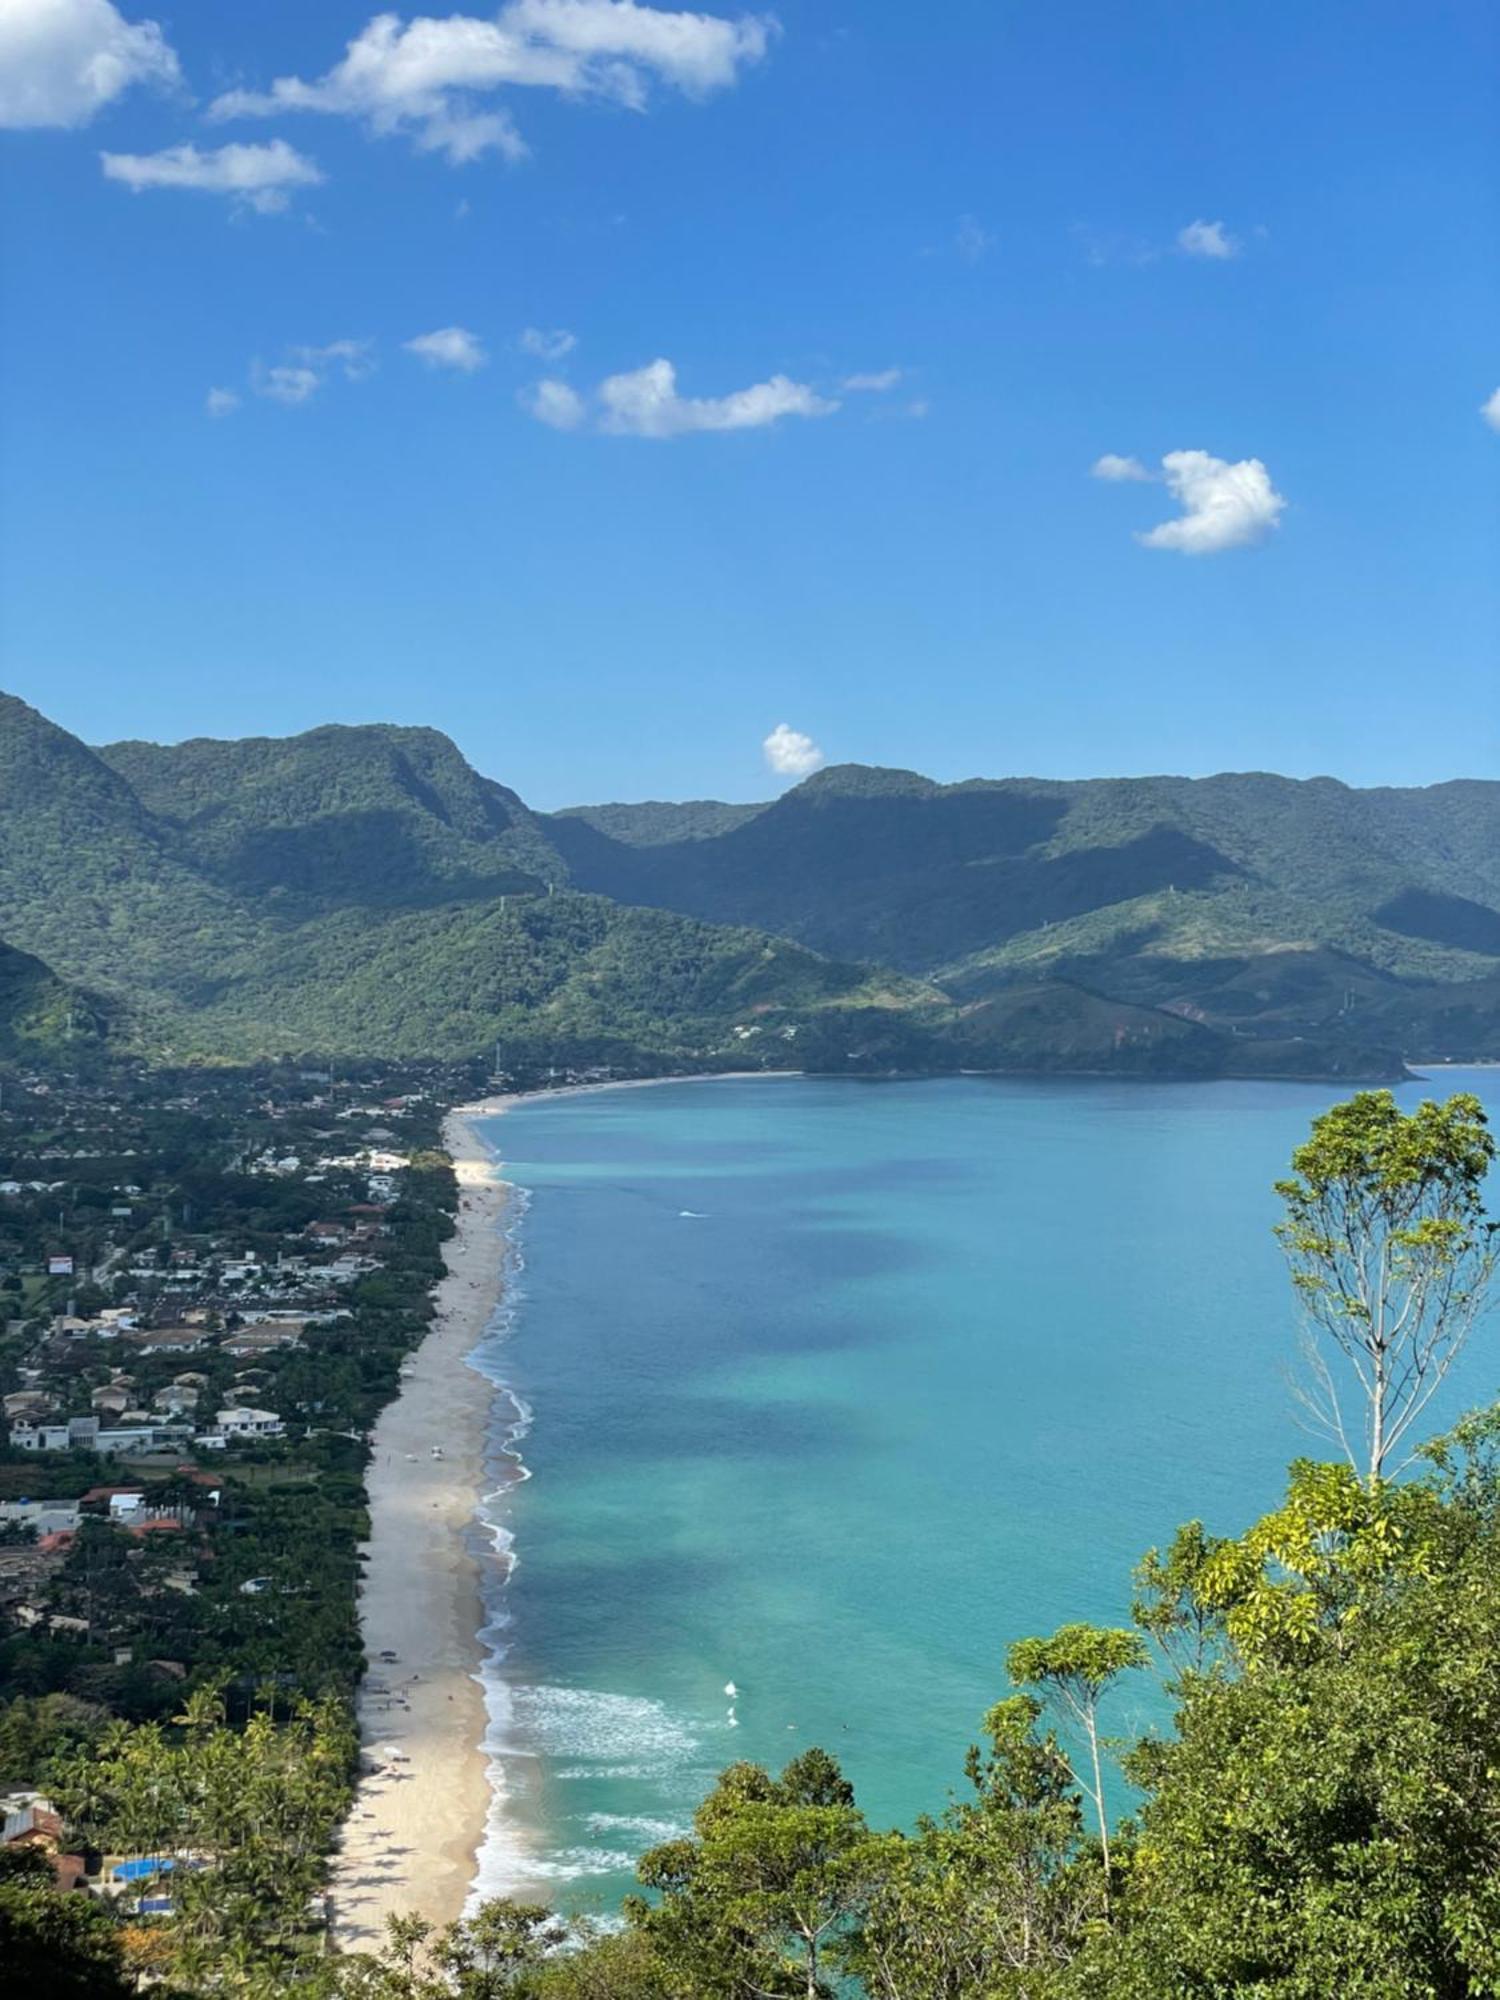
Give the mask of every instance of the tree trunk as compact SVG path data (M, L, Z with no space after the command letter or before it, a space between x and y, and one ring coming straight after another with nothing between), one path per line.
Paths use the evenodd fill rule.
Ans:
M1099 1753L1096 1710L1090 1708L1087 1718L1087 1726L1094 1782L1094 1798L1100 1838L1104 1876L1104 1913L1108 1918L1110 1906L1110 1858L1107 1822L1102 1787L1102 1773Z

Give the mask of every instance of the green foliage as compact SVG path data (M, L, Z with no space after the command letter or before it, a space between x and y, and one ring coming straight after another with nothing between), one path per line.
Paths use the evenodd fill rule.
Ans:
M939 1821L923 1820L909 1839L891 1837L881 1850L875 1888L845 1950L845 1964L873 2000L965 2000L965 1996L988 1995L993 2000L1039 2000L1054 1991L1104 1904L1094 1867L1079 1862L1087 1853L1071 1770L1054 1736L1038 1734L1041 1704L1019 1694L996 1705L984 1720L989 1749L971 1748L966 1766L972 1795L954 1803Z
M1147 1632L1172 1661L1173 1728L1133 1745L1123 1760L1140 1806L1113 1834L1113 1859L1083 1831L1083 1800L1094 1795L1098 1764L1078 1775L1032 1694L1012 1694L985 1718L986 1747L969 1751L967 1794L907 1835L869 1833L838 1766L814 1751L775 1778L749 1763L729 1767L698 1812L692 1836L646 1854L624 1935L596 1939L574 1926L567 1952L527 1963L523 1937L540 1932L541 1913L496 1917L501 1936L523 1938L499 1990L543 2000L809 2000L1165 2000L1475 2000L1500 1994L1500 1405L1424 1450L1418 1476L1369 1488L1346 1465L1294 1465L1285 1504L1237 1538L1214 1538L1193 1522L1140 1566L1136 1632L1074 1625L1012 1647L1008 1664L1086 1728L1116 1676L1142 1666ZM436 1988L410 1983L411 1933L364 1980L337 1990L369 2000L435 2000Z
M48 1996L48 2000L123 2000L136 1989L125 1973L120 1933L110 1915L89 1897L56 1889L46 1857L6 1855L0 1862L0 1964L11 1992Z
M1441 1105L1429 1100L1403 1115L1389 1092L1364 1092L1315 1119L1310 1139L1293 1154L1293 1176L1276 1184L1287 1214L1277 1230L1310 1326L1338 1352L1354 1375L1364 1415L1364 1466L1372 1483L1378 1479L1466 1341L1496 1263L1495 1229L1484 1220L1482 1186L1496 1149L1482 1106L1472 1094L1457 1094ZM1313 1414L1354 1460L1335 1378L1316 1347L1309 1356L1314 1380L1305 1397Z
M766 809L763 805L700 800L678 802L648 801L567 808L549 816L549 827L568 853L579 832L570 822L579 822L612 840L634 848L667 845L677 841L711 838L740 826Z
M646 804L536 816L431 730L322 728L292 739L116 745L96 754L16 700L0 698L0 933L92 997L47 1000L46 1021L107 1022L123 1043L155 1054L249 1057L301 1046L331 1054L472 1055L503 1038L513 1072L605 1064L627 1075L719 1065L1102 1070L1145 1074L1398 1075L1398 1052L1500 1053L1497 787L1471 784L1378 795L1269 778L936 784L913 773L837 767L763 807Z
M754 2000L754 1996L802 1995L809 2000L828 1994L839 1946L871 1895L881 1845L872 1839L834 1760L815 1749L792 1761L777 1779L750 1763L730 1766L696 1814L694 1837L655 1848L640 1861L640 1880L659 1895L654 1905L638 1900L627 1907L632 1924L646 1937L673 1984L706 2000Z
M1223 1653L1218 1665L1183 1677L1175 1737L1141 1746L1129 1766L1144 1794L1114 1934L1097 1946L1083 1992L1113 1996L1253 1994L1283 2000L1347 1993L1405 2000L1500 1993L1500 1490L1493 1459L1499 1418L1472 1422L1431 1454L1435 1469L1410 1484L1367 1490L1346 1467L1294 1467L1287 1505L1206 1561L1192 1614L1216 1623Z
M346 1711L333 1701L299 1705L295 1717L277 1724L260 1712L241 1730L227 1726L220 1692L208 1685L189 1696L171 1731L155 1725L111 1727L88 1755L54 1762L50 1783L59 1808L80 1834L102 1850L171 1863L153 1881L169 1885L175 1912L170 1932L176 1968L188 1982L208 1981L248 1956L261 1963L295 1963L304 1952L310 1899L322 1882L325 1850L348 1800L355 1741Z
M61 979L38 959L0 943L0 1058L66 1058L74 1064L94 1051L107 1033L107 1011L76 987Z
M1007 1653L1007 1672L1016 1684L1035 1687L1059 1704L1064 1715L1083 1738L1087 1759L1084 1771L1074 1766L1075 1779L1093 1802L1101 1849L1107 1909L1111 1866L1108 1819L1102 1771L1099 1706L1103 1694L1120 1675L1147 1664L1145 1641L1134 1631L1071 1622L1048 1637L1032 1637L1015 1642Z

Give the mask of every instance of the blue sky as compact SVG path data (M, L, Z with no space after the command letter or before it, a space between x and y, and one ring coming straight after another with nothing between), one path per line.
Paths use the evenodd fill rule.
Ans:
M344 0L7 0L0 35L7 280L0 308L0 680L88 739L286 732L334 719L429 722L538 805L646 796L765 797L812 759L794 743L769 770L762 742L781 723L832 759L910 765L942 778L1267 768L1381 784L1500 774L1500 409L1481 411L1500 383L1496 9L1481 0L982 0L918 9L879 0L685 16L606 0L516 0L428 26Z

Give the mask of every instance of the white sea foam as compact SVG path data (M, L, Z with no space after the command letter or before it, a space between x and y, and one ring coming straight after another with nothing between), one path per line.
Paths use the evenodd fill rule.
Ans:
M648 1781L661 1777L661 1766L636 1763L592 1764L556 1768L549 1773L552 1779L560 1781L618 1780Z
M546 1858L529 1864L532 1877L542 1880L574 1881L582 1877L614 1875L633 1871L637 1857L633 1851L587 1846L575 1846L556 1850Z
M487 1538L495 1562L480 1572L488 1622L480 1637L486 1652L477 1676L488 1716L483 1746L492 1797L468 1905L470 1910L483 1898L517 1893L540 1878L534 1840L518 1820L511 1770L527 1753L518 1739L512 1690L503 1671L510 1620L505 1591L518 1561L515 1537L507 1519L511 1494L530 1474L519 1449L533 1422L532 1409L508 1381L505 1350L524 1293L520 1277L525 1268L520 1233L530 1199L526 1190L507 1183L508 1197L503 1298L468 1363L495 1388L488 1438L487 1469L491 1481L477 1508L477 1519Z
M530 1475L520 1451L535 1413L509 1380L507 1344L525 1298L521 1234L530 1199L525 1189L510 1187L504 1297L468 1363L495 1388L489 1432L488 1486L476 1513L494 1559L482 1572L487 1624L481 1636L486 1653L478 1676L488 1716L483 1745L493 1797L468 1908L484 1898L534 1890L541 1884L630 1872L641 1848L684 1833L681 1823L652 1815L596 1813L573 1823L592 1834L632 1841L633 1846L580 1843L550 1849L522 1819L517 1790L530 1790L527 1770L544 1757L554 1779L621 1779L677 1789L701 1752L694 1729L655 1699L593 1689L514 1682L505 1672L510 1624L507 1587L520 1558L509 1516L513 1493Z
M640 1837L652 1843L670 1841L685 1837L691 1830L685 1822L642 1815L617 1814L594 1811L586 1816L585 1824L590 1832L600 1834L617 1833Z
M562 1686L516 1686L512 1695L518 1728L542 1755L605 1765L613 1776L626 1760L643 1775L659 1776L697 1754L698 1737L657 1699Z

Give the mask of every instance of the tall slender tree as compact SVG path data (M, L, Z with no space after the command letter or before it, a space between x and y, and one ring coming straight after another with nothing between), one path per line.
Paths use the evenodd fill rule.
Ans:
M1103 1694L1122 1673L1147 1664L1145 1641L1134 1631L1075 1623L1062 1626L1048 1638L1030 1637L1014 1643L1007 1654L1007 1669L1012 1680L1053 1699L1083 1738L1088 1762L1084 1771L1073 1766L1075 1778L1094 1806L1104 1874L1106 1915L1108 1911L1110 1871L1109 1827L1104 1792L1099 1709Z
M1277 1229L1306 1318L1303 1343L1308 1375L1297 1391L1312 1426L1333 1439L1372 1486L1387 1475L1412 1428L1462 1351L1483 1306L1497 1257L1496 1226L1484 1216L1482 1186L1496 1150L1480 1100L1466 1092L1403 1115L1389 1091L1359 1093L1314 1120L1310 1138L1293 1154L1292 1175L1276 1185L1287 1211ZM1338 1361L1353 1375L1362 1422L1346 1414Z

